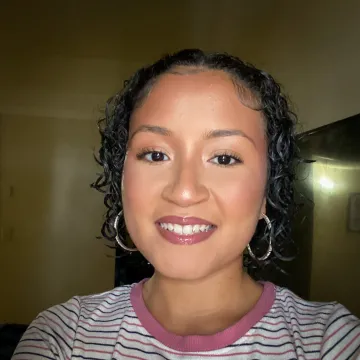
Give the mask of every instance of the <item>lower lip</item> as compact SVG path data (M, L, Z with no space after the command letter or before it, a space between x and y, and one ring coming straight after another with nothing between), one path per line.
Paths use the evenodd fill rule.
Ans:
M191 245L199 243L206 240L213 234L217 227L213 227L209 230L205 232L200 232L195 234L189 235L180 235L175 233L171 231L166 230L161 227L159 223L156 223L156 226L162 236L169 242L173 244L180 245Z

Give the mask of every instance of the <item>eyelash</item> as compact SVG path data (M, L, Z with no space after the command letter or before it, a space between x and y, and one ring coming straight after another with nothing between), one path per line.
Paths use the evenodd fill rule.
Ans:
M145 158L146 155L153 153L159 153L163 154L167 156L163 151L158 150L154 148L142 148L141 151L136 154L136 158L139 160L145 161L151 164L156 164L156 162L154 161L149 161L146 159ZM163 162L161 161L160 161L158 162Z
M215 158L222 156L227 156L236 161L234 162L236 163L227 165L221 164L214 164L221 167L230 167L239 164L243 163L242 159L235 153L234 153L230 151L221 151L220 153L214 154L210 160L212 160ZM136 158L139 160L145 161L151 164L155 164L158 162L154 161L150 161L145 158L147 154L156 153L160 153L168 157L163 151L158 150L154 148L145 148L136 154ZM159 163L164 161L164 160L162 161L158 161Z
M218 153L213 155L211 159L211 160L217 157L224 156L230 157L231 159L235 160L235 163L233 164L223 165L225 164L216 164L217 166L224 167L230 167L243 163L242 159L235 153L230 151L222 151Z

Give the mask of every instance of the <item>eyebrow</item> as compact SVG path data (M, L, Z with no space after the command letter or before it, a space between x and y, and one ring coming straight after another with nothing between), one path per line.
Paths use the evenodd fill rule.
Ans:
M147 125L141 125L140 127L136 129L132 135L131 134L130 141L137 133L144 132L148 132L156 134L158 134L166 136L171 136L172 134L172 132L168 129L159 126Z
M255 147L255 143L253 139L247 135L243 131L236 129L217 129L211 130L206 132L203 137L205 141L206 140L217 138L235 136L240 136L248 139ZM131 140L138 132L148 132L165 136L172 136L172 131L166 128L158 126L150 125L143 125L136 129L129 139Z
M247 139L255 146L255 143L253 139L247 135L242 131L237 129L218 129L216 130L211 130L206 133L204 137L205 140L210 139L224 137L235 136L239 136L243 137Z

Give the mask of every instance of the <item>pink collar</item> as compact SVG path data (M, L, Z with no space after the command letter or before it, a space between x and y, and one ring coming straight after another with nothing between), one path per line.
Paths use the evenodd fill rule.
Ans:
M243 336L270 311L275 299L275 288L274 284L267 282L263 283L264 288L261 296L253 309L236 323L228 328L216 334L207 336L199 335L181 336L173 334L169 332L161 326L159 322L154 318L146 307L143 299L142 292L143 284L147 279L143 280L132 288L130 297L132 305L137 316L144 328L155 338L163 344L172 349L183 352L200 352L211 351L223 348L234 343Z

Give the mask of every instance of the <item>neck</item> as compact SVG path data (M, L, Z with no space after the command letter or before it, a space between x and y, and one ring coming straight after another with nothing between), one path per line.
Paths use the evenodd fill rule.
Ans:
M227 268L217 273L202 279L190 281L173 279L168 278L156 272L152 278L144 285L143 295L146 306L159 323L167 330L178 335L210 335L223 330L232 325L253 308L262 293L262 286L253 281L243 270L240 262L236 262Z

